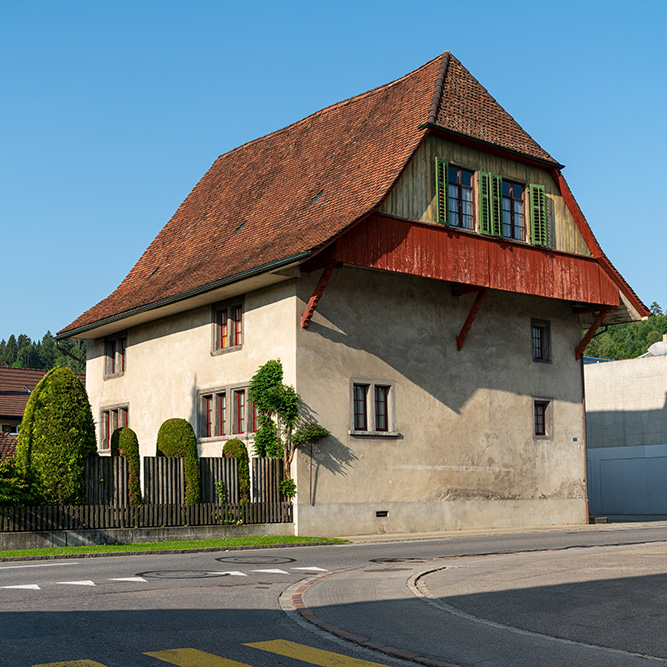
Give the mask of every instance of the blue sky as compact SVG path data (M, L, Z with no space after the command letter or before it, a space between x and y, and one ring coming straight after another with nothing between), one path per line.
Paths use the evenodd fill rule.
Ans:
M56 332L112 292L218 155L331 104L399 77L449 49L540 144L567 168L563 172L605 252L647 305L655 300L667 309L665 206L657 206L657 194L665 190L660 169L667 146L667 48L663 30L667 22L667 2L656 0L629 4L620 1L427 3L393 2L228 2L149 0L128 2L5 0L0 7L0 79L3 93L0 108L0 241L3 261L1 339L21 333L40 339L46 331Z

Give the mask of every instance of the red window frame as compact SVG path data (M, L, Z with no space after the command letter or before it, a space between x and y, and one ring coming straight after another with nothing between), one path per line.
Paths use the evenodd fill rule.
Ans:
M241 305L237 305L232 307L232 318L234 325L234 336L233 345L238 346L242 344L243 328L243 310Z
M120 360L121 372L125 372L125 354L126 344L125 339L119 339L118 344L119 342L119 354Z
M448 173L448 224L453 227L470 230L474 230L474 219L473 172L456 167L450 166ZM464 213L464 204L470 204L470 213ZM464 192L469 192L469 200L464 198ZM458 217L458 221L453 222L453 213ZM469 184L462 182L467 179ZM452 209L454 202L456 208ZM464 173L468 178L463 178Z
M205 433L205 437L212 437L212 403L213 397L209 395L204 397L205 405L205 422L206 426Z
M116 340L112 340L107 343L108 347L109 367L109 374L115 374L116 362Z
M222 393L218 395L218 435L222 436L226 435L226 393Z
M226 348L228 345L228 324L227 309L225 308L218 311L218 327L219 333L218 337L219 343L219 348L222 349Z
M235 393L236 421L235 425L237 434L241 434L245 433L245 390L236 390Z
M522 184L502 180L502 208L503 238L508 238L514 240L525 240L525 214L524 193L525 189ZM517 211L517 204L520 211ZM517 188L519 195L517 197Z

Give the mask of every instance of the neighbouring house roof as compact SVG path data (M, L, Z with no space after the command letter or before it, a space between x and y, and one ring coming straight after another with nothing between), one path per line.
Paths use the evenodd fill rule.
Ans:
M18 440L17 436L12 434L0 433L0 459L12 457L16 455L17 440Z
M398 80L326 108L287 127L243 145L219 157L113 293L59 332L57 339L80 334L112 321L211 289L226 280L308 258L380 205L429 131L438 131L499 149L559 172L561 166L521 128L454 56L447 52Z

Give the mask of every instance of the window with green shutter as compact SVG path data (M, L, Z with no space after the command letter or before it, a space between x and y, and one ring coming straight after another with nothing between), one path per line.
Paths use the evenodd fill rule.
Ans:
M447 225L448 193L448 163L443 159L436 157L436 194L437 216L437 222L443 225Z
M544 246L548 246L548 237L545 190L543 186L532 184L529 187L531 230L531 242L535 245Z

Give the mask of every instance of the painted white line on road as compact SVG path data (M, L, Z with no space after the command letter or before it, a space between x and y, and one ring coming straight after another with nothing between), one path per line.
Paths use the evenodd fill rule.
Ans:
M146 578L140 577L127 577L123 578L110 578L109 581L113 581L134 582L147 582Z
M209 571L208 574L215 575L223 575L238 576L242 576L247 577L248 575L242 572L238 571Z
M285 571L280 569L258 569L256 570L252 570L252 572L264 573L279 574L287 574L289 573Z
M77 562L67 562L65 563L54 563L42 564L20 565L4 566L0 566L0 569L14 569L24 568L47 567L51 567L63 565L71 565L80 564Z
M40 589L39 585L35 584L30 584L26 585L22 585L4 586L0 588L7 589L17 589L36 590L40 590Z
M80 581L70 581L56 582L57 584L66 585L76 585L91 586L95 586L94 582L90 580L84 580Z
M318 567L293 567L290 569L295 570L307 571L318 572L327 572L328 570Z

